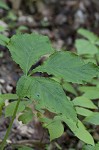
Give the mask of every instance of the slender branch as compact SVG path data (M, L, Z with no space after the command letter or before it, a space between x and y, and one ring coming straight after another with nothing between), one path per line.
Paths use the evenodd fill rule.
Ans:
M15 119L18 108L19 107L20 99L18 99L15 109L13 114L12 119L10 123L4 138L1 144L1 146L0 150L4 150L5 144L6 146L6 141L8 137L11 130L14 119Z

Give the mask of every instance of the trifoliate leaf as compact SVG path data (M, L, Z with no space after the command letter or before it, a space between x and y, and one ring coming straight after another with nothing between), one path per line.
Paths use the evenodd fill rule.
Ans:
M21 94L25 97L27 96L27 97L36 101L36 105L40 108L42 109L46 109L54 113L59 114L63 114L67 116L69 118L71 118L76 121L77 120L76 115L76 113L72 103L70 100L68 100L60 84L53 80L46 78L41 77L37 77L31 78L33 77L22 76L17 85L17 93L20 98Z
M97 125L99 125L99 112L95 112L93 113L89 116L84 119L84 121L85 121L92 124Z
M8 48L11 53L13 60L18 64L19 64L22 69L23 70L25 74L27 74L32 65L38 61L43 55L50 54L54 52L53 48L52 48L50 43L48 37L46 36L35 34L19 34L15 35L11 38L9 43L7 47L8 47Z
M34 71L43 72L47 72L49 74L53 75L58 78L63 79L66 81L76 83L83 83L85 81L89 81L98 74L99 70L94 64L90 63L86 64L80 57L75 54L69 52L65 52L61 51L62 52L57 52L50 56L46 62L45 60L45 63L41 66L35 69Z
M81 97L76 97L73 101L73 102L75 106L79 106L92 109L97 109L97 106L95 105L94 104L91 100L83 96L79 96Z

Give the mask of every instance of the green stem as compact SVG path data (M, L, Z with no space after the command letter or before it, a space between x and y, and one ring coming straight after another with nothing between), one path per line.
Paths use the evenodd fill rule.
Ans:
M13 114L12 119L10 123L4 138L2 142L0 150L4 150L5 144L6 146L6 141L8 137L11 130L14 119L15 119L18 108L19 107L20 99L18 99L15 109Z

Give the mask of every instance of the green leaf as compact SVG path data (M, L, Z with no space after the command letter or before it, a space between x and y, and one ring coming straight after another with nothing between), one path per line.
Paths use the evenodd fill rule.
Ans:
M69 84L71 83L65 82L62 84L64 90L65 90L77 96L77 93L74 87L72 86L74 85Z
M99 112L94 112L94 113L84 119L84 121L88 122L89 123L96 125L99 125Z
M35 71L42 72L47 72L49 74L55 75L56 77L60 79L64 79L66 81L76 83L83 83L85 81L89 81L98 74L99 70L95 65L91 63L85 64L83 60L78 56L75 54L69 52L65 52L61 51L62 52L57 52L50 56L46 62L45 60L45 63L41 66L35 69L34 71L37 72Z
M77 96L77 94L76 90L71 83L65 81L64 83L63 80L61 84L61 80L58 79L54 77L50 78L56 81L62 85L63 89Z
M88 144L94 145L94 141L91 135L86 129L84 125L83 125L81 121L78 121L77 127L78 125L78 127L76 131L74 131L75 135L78 137L84 142Z
M33 77L22 76L17 85L17 93L19 96L20 98L21 94L25 97L27 96L29 98L35 100L38 107L42 109L46 109L54 113L59 114L63 114L67 116L69 118L71 118L76 121L77 119L75 110L72 102L68 100L60 84L53 80L46 78L41 77L37 77L31 78Z
M25 32L23 31L28 31L28 27L23 25L21 25L21 27L20 25L16 31L17 33L21 33L22 31Z
M30 108L26 109L19 117L18 119L20 122L21 120L23 124L26 124L33 120L33 114L31 109Z
M61 115L60 119L66 123L69 127L71 130L75 135L76 136L81 140L86 143L94 146L94 141L91 135L86 129L85 127L79 119L77 124L76 122L74 122L70 117L69 119L64 116L62 117Z
M99 142L98 142L95 147L95 150L99 150Z
M93 112L87 109L79 107L76 107L77 114L84 116L90 116Z
M0 97L0 108L2 108L2 106L3 106L5 101Z
M91 99L98 99L99 97L99 91L97 87L97 90L89 90L84 93L83 96L88 98Z
M81 97L76 97L73 101L73 102L75 106L79 106L92 109L97 109L97 106L95 105L94 104L91 100L83 96L79 96Z
M95 58L93 54L92 57L89 58L88 56L92 56L91 55L87 55L85 56L86 58L83 60L87 63L91 63L90 62L97 65L96 59Z
M5 112L5 117L8 117L13 115L17 102L18 101L13 101L15 102L11 102L7 107L6 105ZM24 102L20 102L17 113L22 112L25 108Z
M7 99L9 100L13 99L11 100L18 99L18 96L15 94L11 94L7 93L9 94L0 94L0 115L2 112L2 108L5 104L5 100Z
M31 92L32 88L31 90L32 86L32 78L27 76L22 76L17 83L17 86L16 91L17 95L21 98L23 98L27 96L31 97L30 96L29 94L28 94L30 89ZM38 91L38 90L37 89L37 91Z
M55 139L59 137L63 134L64 130L64 128L60 120L55 120L57 121L52 121L48 122L48 123L45 127L49 130L50 138L51 142L54 138Z
M96 86L80 86L79 89L81 92L84 92L83 96L90 99L93 99L94 100L94 99L98 99L99 98L99 87L98 86L96 87ZM97 84L98 84L98 80L97 80ZM95 82L96 82L96 81ZM96 83L95 83L96 84Z
M94 85L99 85L99 81L96 79L92 79L92 80L91 84Z
M50 43L48 37L46 36L35 34L19 34L15 35L11 38L9 43L7 47L8 47L8 48L11 53L13 60L18 64L19 64L22 69L23 70L25 74L27 74L32 65L38 61L43 55L50 54L54 52L53 48L52 48Z
M5 46L8 44L9 40L9 38L8 38L2 34L0 34L0 45Z
M95 87L97 86L89 86L85 85L87 86L79 86L79 90L82 92L84 92L92 90L99 91L99 88ZM97 80L97 82L98 82L98 81Z
M93 33L85 29L82 28L78 30L78 33L86 38L93 43L95 43L97 41L98 37Z
M97 54L99 50L98 49L95 45L88 41L83 39L78 39L80 40L76 40L76 44L75 45L77 50L77 54L81 55L85 54L89 54L94 55L92 54Z
M6 10L9 10L9 8L7 4L2 0L0 0L0 8L2 8Z

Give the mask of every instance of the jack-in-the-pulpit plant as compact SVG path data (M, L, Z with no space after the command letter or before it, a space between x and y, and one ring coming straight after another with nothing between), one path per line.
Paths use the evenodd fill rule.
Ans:
M74 134L76 136L81 140L86 143L94 146L94 141L91 135L86 129L82 122L77 118L77 114L75 106L75 102L71 101L66 95L64 91L64 87L62 83L69 82L80 84L83 84L87 82L90 82L92 78L97 77L99 72L99 68L94 64L90 62L88 63L84 62L79 56L74 53L67 51L57 51L53 49L47 36L31 33L33 34L18 34L14 35L10 38L5 37L4 35L0 35L0 45L4 46L8 48L11 54L12 59L19 65L23 72L23 74L20 78L17 84L16 89L16 94L0 94L0 108L2 111L6 99L10 99L14 100L9 105L5 107L5 117L12 117L12 119L8 129L4 138L2 142L0 150L4 150L4 148L14 120L16 116L16 114L21 112L19 118L23 123L27 123L32 120L34 115L32 109L29 105L33 104L35 109L38 113L38 118L42 123L44 127L48 129L50 136L50 140L52 140L59 137L63 134L64 130L64 126L63 126L62 122L66 123L71 130ZM45 111L47 110L55 115L52 119L45 116ZM46 58L42 64L36 67L35 63L36 64L44 55ZM93 103L94 107L95 109L95 105ZM31 66L35 65L35 67Z

